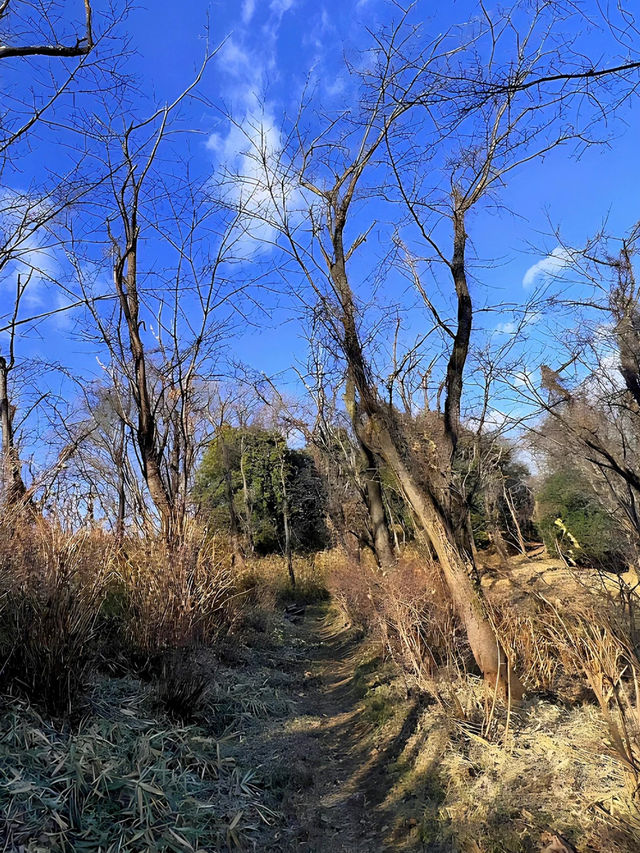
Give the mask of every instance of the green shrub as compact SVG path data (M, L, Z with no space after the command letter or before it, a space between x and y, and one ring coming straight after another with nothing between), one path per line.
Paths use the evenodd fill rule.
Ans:
M616 520L603 504L583 476L577 471L568 470L554 473L547 477L537 497L537 522L540 533L549 552L553 554L559 550L569 561L581 566L598 566L608 570L620 570L623 566L624 534Z

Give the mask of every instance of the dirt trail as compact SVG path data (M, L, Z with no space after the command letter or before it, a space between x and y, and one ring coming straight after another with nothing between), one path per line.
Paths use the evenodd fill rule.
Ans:
M320 608L310 608L299 625L286 625L282 646L275 650L259 652L269 679L276 682L280 678L293 706L293 713L285 719L266 721L262 730L248 737L262 742L260 759L264 768L277 768L284 780L282 801L278 807L283 818L257 849L282 852L329 853L341 851L375 853L399 848L385 843L391 817L385 813L384 802L389 786L387 767L406 741L409 732L403 732L390 743L375 744L372 738L372 723L366 720L361 706L362 692L353 678L358 666L372 654L353 631L346 628Z

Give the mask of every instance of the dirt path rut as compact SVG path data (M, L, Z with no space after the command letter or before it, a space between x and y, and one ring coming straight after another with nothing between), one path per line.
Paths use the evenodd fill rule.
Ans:
M362 695L354 678L359 665L371 658L371 652L353 630L346 628L320 608L310 608L299 624L286 626L282 645L278 649L260 652L269 679L274 683L281 681L283 694L291 700L292 713L283 719L266 721L262 731L252 736L262 744L260 759L265 770L281 778L283 794L279 809L283 819L275 823L271 834L257 849L279 853L341 853L374 853L396 849L384 842L388 829L383 805L389 785L387 765L393 751L376 748L371 739L371 723L365 719L361 703Z

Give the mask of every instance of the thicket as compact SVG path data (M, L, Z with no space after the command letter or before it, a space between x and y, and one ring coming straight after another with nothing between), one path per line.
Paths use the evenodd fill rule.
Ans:
M231 513L238 519L249 550L261 555L283 552L285 537L285 512L289 511L293 549L301 552L322 550L329 543L329 536L326 525L327 502L325 481L318 471L313 458L306 450L289 447L283 435L276 431L253 427L243 428L224 425L217 433L203 456L197 472L194 496L199 506L199 514L211 534L228 534L231 526Z
M3 523L0 540L0 690L10 695L22 696L54 716L79 717L88 684L96 672L131 673L158 681L158 693L177 714L194 712L194 673L188 658L193 651L211 644L231 627L243 611L238 578L231 575L225 557L195 538L185 543L177 552L169 553L162 542L132 540L120 545L98 530L68 534L53 523L40 520L18 524Z
M584 475L578 469L564 468L545 477L536 495L536 523L549 554L559 553L575 565L600 568L611 571L624 569L627 535L619 521L602 501Z

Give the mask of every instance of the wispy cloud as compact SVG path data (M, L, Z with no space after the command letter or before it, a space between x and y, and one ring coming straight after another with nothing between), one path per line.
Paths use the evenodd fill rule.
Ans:
M235 244L237 255L250 259L277 238L277 223L285 206L289 212L289 205L296 196L296 190L279 166L284 142L281 129L276 118L276 109L266 96L267 78L271 71L270 63L278 27L272 26L267 30L268 44L263 43L261 51L253 50L245 34L239 33L239 39L229 39L219 57L220 65L228 79L227 91L234 120L208 136L207 146L212 153L219 169L228 175L226 194L228 201L244 214L238 224L239 236Z
M255 11L256 5L256 0L243 0L241 13L242 21L245 25L249 23L253 17Z
M516 323L512 321L501 323L496 326L494 331L498 334L512 334L516 332L518 327Z
M270 4L270 9L276 16L281 17L295 5L296 0L273 0Z
M522 284L525 289L531 288L545 279L553 278L569 266L571 262L571 254L567 249L561 246L557 246L548 256L542 259L528 268L523 277Z

